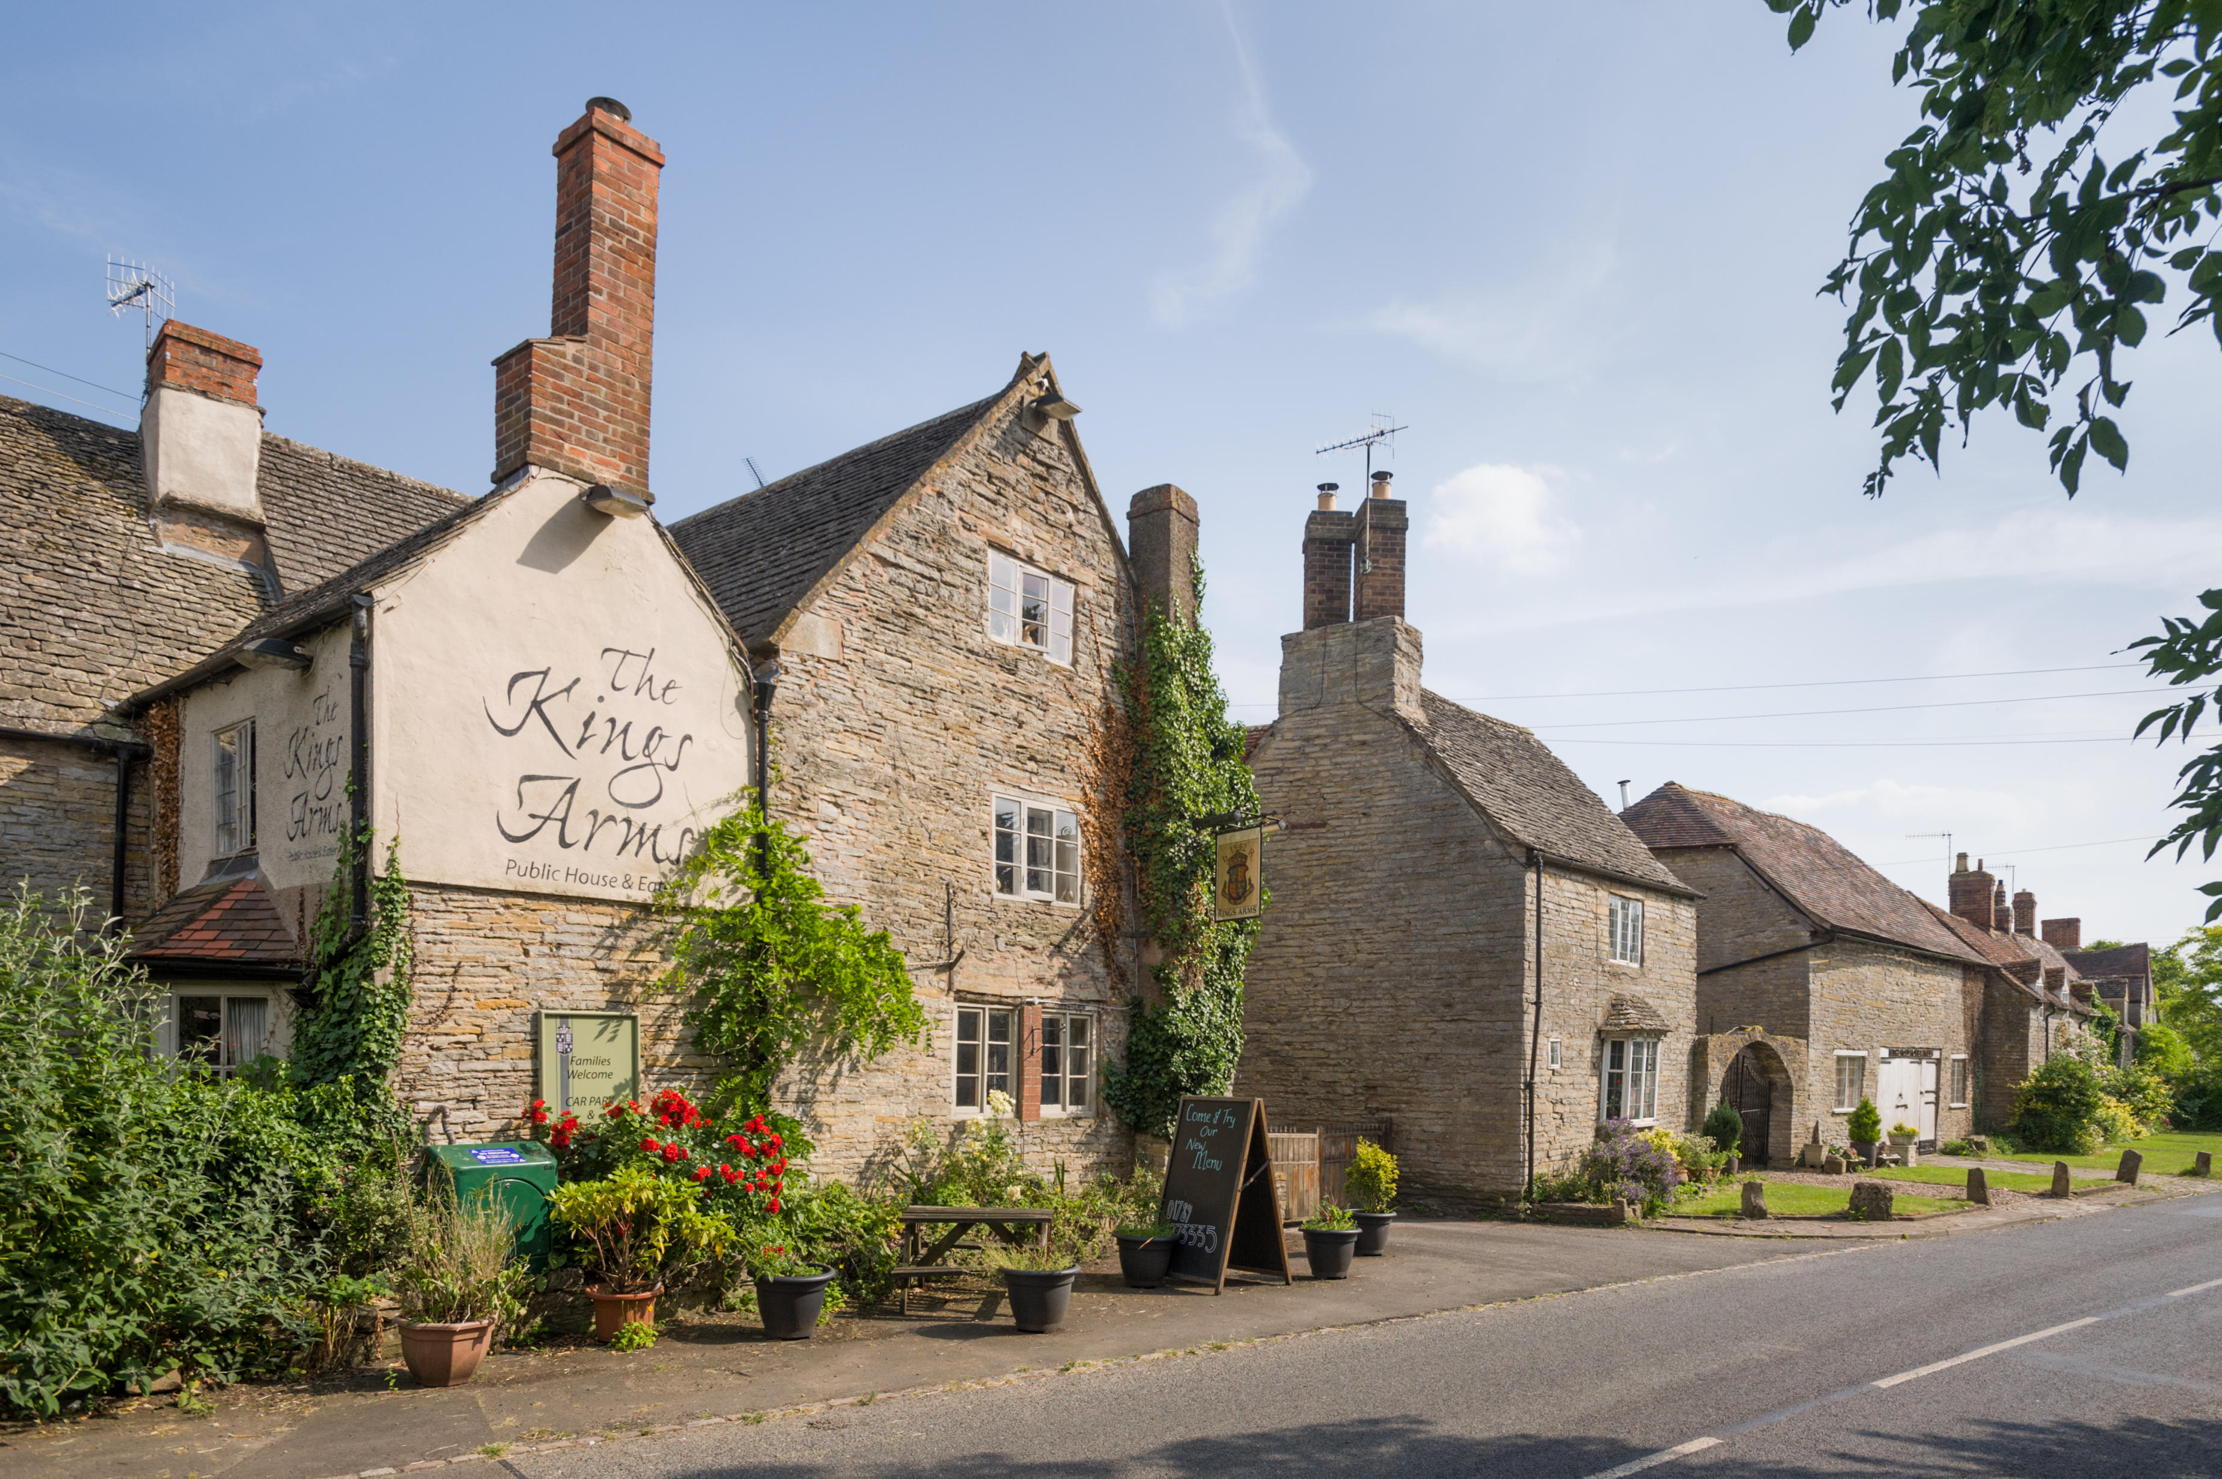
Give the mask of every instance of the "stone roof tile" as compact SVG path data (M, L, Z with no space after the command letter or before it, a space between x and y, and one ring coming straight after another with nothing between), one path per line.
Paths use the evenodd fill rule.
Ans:
M1637 1033L1664 1033L1670 1030L1670 1023L1657 1008L1642 998L1625 994L1613 994L1609 1000L1599 1031L1606 1035Z
M179 892L134 932L131 953L137 960L290 967L300 964L300 951L271 894L258 874L215 879Z

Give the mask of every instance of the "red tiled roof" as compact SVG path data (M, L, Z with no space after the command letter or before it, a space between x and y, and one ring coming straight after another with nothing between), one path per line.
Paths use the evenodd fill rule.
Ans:
M149 963L188 961L215 964L290 966L300 964L300 950L261 877L251 875L200 884L178 893L135 932L132 956Z

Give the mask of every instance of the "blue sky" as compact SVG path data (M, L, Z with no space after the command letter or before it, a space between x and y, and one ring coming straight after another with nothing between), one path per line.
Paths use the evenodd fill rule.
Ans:
M1357 458L1313 455L1388 410L1409 424L1390 463L1415 518L1410 615L1426 636L1430 687L1537 729L1607 798L1674 779L1812 820L1916 890L1941 898L1945 831L2098 935L2166 940L2197 919L2202 868L2142 862L2182 756L2118 739L2152 703L2120 649L2214 581L2222 539L2215 466L2222 369L2210 340L2153 342L2133 359L2132 468L2063 498L2034 439L2004 424L1868 502L1866 414L1826 406L1840 309L1814 296L1852 206L1913 118L1912 96L1888 87L1888 35L1839 20L1794 59L1762 6L1240 3L837 5L39 7L12 20L0 140L0 350L126 392L137 385L140 332L101 311L101 263L110 251L150 258L178 280L178 316L261 347L270 429L473 492L491 466L491 357L547 325L553 137L592 93L618 96L665 149L654 459L659 512L675 518L749 487L743 454L773 477L989 392L1027 349L1052 351L1109 496L1170 479L1197 495L1226 684L1247 721L1271 717L1278 636L1297 620L1297 538L1316 481L1363 482ZM0 390L129 421L134 402L4 358ZM1531 697L1916 677L1925 681L1604 697Z

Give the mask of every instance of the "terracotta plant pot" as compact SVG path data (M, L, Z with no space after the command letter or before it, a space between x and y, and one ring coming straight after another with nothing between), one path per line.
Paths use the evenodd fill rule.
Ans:
M835 1276L831 1269L814 1274L758 1278L754 1281L759 1315L767 1337L777 1340L810 1339L814 1333L823 1305L826 1287Z
M1358 1211L1353 1214L1358 1226L1358 1236L1354 1247L1355 1256L1384 1257L1391 1227L1397 1215L1394 1211L1378 1212Z
M1117 1238L1122 1275L1126 1284L1133 1288L1161 1288L1167 1275L1175 1244L1172 1238L1133 1238L1121 1236Z
M443 1387L461 1384L470 1380L489 1349L496 1321L489 1319L457 1323L402 1323L400 1333L404 1361L413 1378L424 1387Z
M640 1293L608 1293L598 1288L588 1290L594 1306L594 1335L597 1342L607 1343L614 1339L622 1325L634 1323L654 1324L655 1300L664 1291L660 1283L655 1289Z
M1068 1311L1072 1287L1079 1271L1076 1265L1067 1269L1043 1271L1005 1268L1001 1271L1017 1328L1023 1333L1050 1333L1061 1327Z
M1302 1232L1308 1264L1313 1278L1334 1280L1347 1279L1360 1233L1358 1229L1338 1230L1324 1230L1305 1228Z

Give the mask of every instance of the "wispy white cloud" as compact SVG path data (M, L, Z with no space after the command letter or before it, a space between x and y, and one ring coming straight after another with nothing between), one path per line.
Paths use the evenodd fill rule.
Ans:
M1670 587L1615 584L1616 596L1585 590L1580 606L1545 609L1528 606L1502 614L1471 630L1504 631L1683 611L1774 604L1873 591L1997 580L2050 584L2108 584L2174 591L2212 577L2212 551L2222 547L2222 516L2143 518L2095 514L2077 508L2020 511L1983 526L1937 530L1832 559L1820 552L1851 539L1845 530L1821 532L1755 550L1741 578ZM1634 560L1640 552L1615 551Z
M2034 828L2043 821L2043 806L2029 796L1991 788L1910 783L1882 777L1864 785L1824 793L1795 793L1773 796L1758 804L1767 809L1818 822L1847 815L1929 830L1949 829L1966 836L1981 828Z
M1151 287L1153 316L1165 327L1181 328L1199 311L1239 293L1251 285L1269 233L1308 195L1313 179L1310 168L1273 121L1263 85L1230 4L1220 7L1231 39L1239 84L1234 127L1238 138L1254 153L1258 167L1256 176L1227 199L1209 227L1210 253L1201 263L1160 274Z
M1422 547L1497 572L1519 575L1549 575L1565 568L1581 530L1558 509L1558 488L1563 476L1558 468L1482 463L1467 468L1431 489L1422 518Z
M1573 244L1551 255L1542 267L1515 280L1430 300L1396 299L1361 318L1362 328L1408 341L1457 364L1519 382L1551 381L1580 374L1597 361L1602 347L1613 337L1607 301L1619 260L1610 241L1600 238Z

